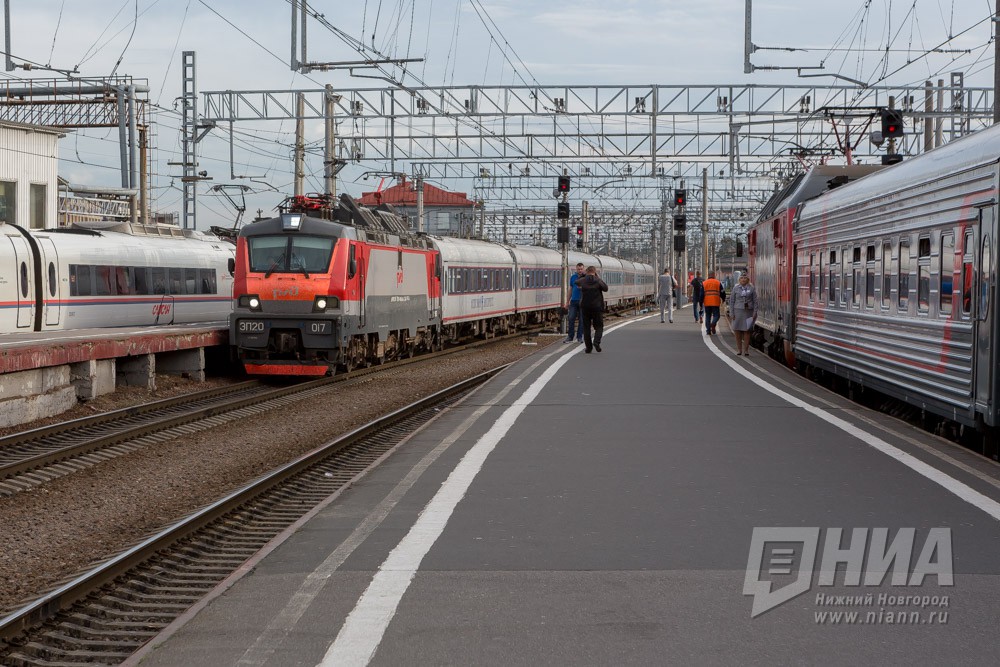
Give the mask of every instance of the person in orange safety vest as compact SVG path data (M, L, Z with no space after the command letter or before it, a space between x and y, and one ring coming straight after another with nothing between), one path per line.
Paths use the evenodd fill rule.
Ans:
M711 335L716 334L716 325L720 317L720 309L722 304L726 299L726 293L720 281L715 278L715 271L710 271L708 279L703 282L706 334Z

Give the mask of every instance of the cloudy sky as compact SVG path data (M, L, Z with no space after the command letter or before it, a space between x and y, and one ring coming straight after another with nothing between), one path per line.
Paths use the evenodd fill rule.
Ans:
M349 0L310 0L310 6L344 34L393 58L420 58L405 81L412 85L512 85L535 81L545 85L650 84L835 84L837 79L798 79L793 69L743 74L745 0ZM186 49L198 52L198 90L236 90L310 88L329 83L340 89L381 85L340 72L298 75L288 69L290 6L288 0L11 0L12 55L17 59L98 78L113 72L149 80L150 100L158 106L153 187L156 208L179 210L179 182L167 162L179 159L178 116L173 112L180 89L180 53ZM966 73L966 85L991 86L993 73L992 0L846 0L836 3L813 0L753 0L753 42L764 49L751 56L757 66L824 67L823 72L871 83L902 84L940 78L957 69ZM74 183L118 185L117 131L87 129L62 140L60 173ZM291 190L290 123L256 133L248 142L255 152L237 158L267 174L267 183L284 192ZM310 58L320 61L358 60L360 53L328 29L313 21L310 25ZM203 142L203 167L226 183L228 146L222 133L213 133ZM231 209L219 197L201 197L200 226L232 219ZM356 195L371 185L358 181L363 170L348 167L342 175L345 190ZM272 191L252 198L250 207L272 208L281 198ZM16 78L53 76L37 69L9 73ZM322 170L317 160L309 171Z

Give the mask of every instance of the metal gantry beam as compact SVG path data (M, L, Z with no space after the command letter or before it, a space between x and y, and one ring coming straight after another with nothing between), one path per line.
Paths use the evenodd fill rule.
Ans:
M949 108L927 113L920 103L928 93L925 88L781 86L663 86L471 87L356 89L338 91L337 116L345 120L339 133L353 159L383 162L470 160L543 162L561 171L561 160L599 163L608 159L631 162L650 176L656 176L661 162L732 162L735 168L804 150L837 150L838 140L825 109L859 109L870 115L894 98L912 127L914 121L929 117L943 120L949 130L989 123L992 117L992 89L940 86L951 95ZM294 96L305 95L305 118L323 118L323 88L298 91L211 91L203 93L205 119L221 122L295 119ZM901 150L912 154L920 151L919 134L909 133ZM863 141L855 155L875 159L879 150Z
M947 141L992 123L993 89L966 87L959 72L950 79L909 87L723 85L679 86L472 86L340 89L336 107L339 157L362 168L402 172L449 187L448 182L464 181L455 189L468 190L471 180L474 199L484 200L488 213L483 231L489 238L542 242L555 229L552 190L557 176L567 172L573 179L572 205L587 199L595 208L590 228L611 243L636 243L649 250L654 222L660 224L662 189L686 178L689 192L701 191L701 171L707 170L709 191L694 198L707 202L713 230L749 223L776 187L806 163L842 157L847 142L854 162L879 163L884 152L864 135L883 107L901 109L908 134L896 144L897 152L913 156L933 145L921 129L933 125L935 141ZM207 122L247 123L297 118L294 100L303 95L305 119L323 119L326 90L209 91L201 94ZM688 232L690 241L701 237L697 230Z

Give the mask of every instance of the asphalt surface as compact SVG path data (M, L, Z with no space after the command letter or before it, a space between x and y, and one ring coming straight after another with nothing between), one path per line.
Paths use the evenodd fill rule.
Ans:
M467 452L476 453L500 416L552 364L574 351L518 416L471 476L467 489L426 542L429 549L397 602L363 600L387 609L383 633L377 622L362 626L375 649L370 664L604 665L611 664L979 664L1000 662L1000 645L995 641L1000 581L1000 467L967 451L833 396L757 354L748 358L733 356L730 335L706 340L685 309L668 325L653 317L607 333L602 353L586 354L574 345L558 346L522 361L455 408L448 410L258 562L249 573L154 643L143 665L319 665L390 552L410 554L408 533L434 498L451 490L450 473ZM884 529L899 553L896 587L891 565L881 581L877 529ZM812 407L811 412L758 385L713 353L710 345L749 373ZM770 527L806 528L767 542L753 559L754 530ZM839 546L844 552L832 585L819 585ZM746 582L774 607L754 616L754 596L743 594ZM349 653L331 653L326 664L364 664ZM783 574L780 548L790 548L791 564ZM867 442L830 421L850 423ZM788 589L804 591L788 600L777 599ZM814 550L813 567L801 565Z

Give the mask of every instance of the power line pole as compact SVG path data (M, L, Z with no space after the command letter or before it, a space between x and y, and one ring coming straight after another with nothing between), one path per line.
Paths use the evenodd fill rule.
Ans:
M424 196L424 191L423 174L417 174L415 178L415 182L417 206L417 231L421 233L425 231L425 227Z
M305 95L300 92L297 96L296 112L297 116L295 131L294 166L294 196L304 196L305 158L304 124L305 108Z
M332 85L328 84L325 86L324 105L324 119L325 123L324 144L324 171L325 193L332 201L337 197L336 175L339 168L336 162L336 146L335 103L339 97L333 93Z
M702 210L701 230L702 234L702 270L707 279L709 246L708 242L708 184L707 169L703 169L703 178L704 204Z

